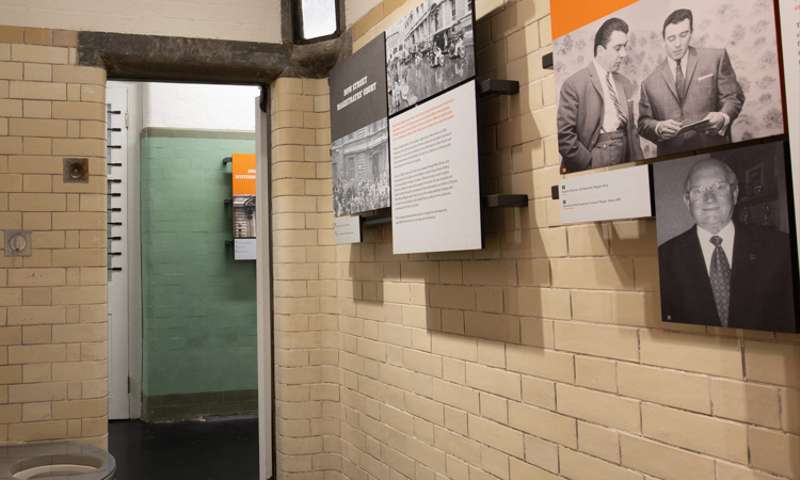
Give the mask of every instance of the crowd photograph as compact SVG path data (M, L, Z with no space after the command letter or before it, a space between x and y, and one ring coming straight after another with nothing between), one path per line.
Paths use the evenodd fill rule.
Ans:
M388 140L387 119L383 118L333 142L331 147L333 176L333 199L335 216L354 215L389 207L391 203L388 150Z
M393 25L386 33L387 81L389 115L397 113L470 78L475 75L473 14L470 0L426 0L412 9L409 13Z

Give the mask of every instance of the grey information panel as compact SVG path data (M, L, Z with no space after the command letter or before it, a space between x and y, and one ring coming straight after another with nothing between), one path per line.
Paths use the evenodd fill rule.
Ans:
M332 142L331 149L333 172L333 190L334 210L335 216L353 215L390 207L390 200L385 60L385 40L383 34L365 46L348 59L338 64L330 76L330 101Z

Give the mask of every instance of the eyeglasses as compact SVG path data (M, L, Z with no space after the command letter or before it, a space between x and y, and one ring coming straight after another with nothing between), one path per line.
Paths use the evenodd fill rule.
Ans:
M720 182L717 183L706 185L692 187L688 192L689 196L694 199L702 197L706 193L713 193L715 196L719 194L726 194L730 193L733 184L729 183Z

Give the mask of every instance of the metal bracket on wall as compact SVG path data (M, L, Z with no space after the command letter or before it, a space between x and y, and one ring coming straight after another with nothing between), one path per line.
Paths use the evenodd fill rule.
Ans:
M489 208L522 208L528 206L529 200L527 195L517 194L492 194L483 196L482 195L481 202L482 207ZM361 225L365 227L372 226L382 225L391 223L392 217L390 208L377 214L369 217L361 217Z
M227 164L232 162L232 157L224 157L222 161L223 166L227 165Z
M542 58L542 68L546 70L551 70L554 68L554 64L553 53L552 52L545 54Z
M519 93L519 81L511 80L483 79L478 82L478 91L480 96L482 97L494 95L515 95Z
M520 208L528 206L529 200L527 195L517 194L491 194L483 197L483 206L487 208Z
M555 185L551 186L551 199L554 200L559 200L560 198L559 186L558 185Z

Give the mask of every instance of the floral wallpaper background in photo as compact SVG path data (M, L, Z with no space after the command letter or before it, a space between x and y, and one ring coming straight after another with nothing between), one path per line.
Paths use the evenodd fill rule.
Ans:
M781 94L779 58L773 0L704 0L700 2L684 2L665 0L643 0L633 5L601 19L554 41L554 54L556 78L556 88L560 91L561 85L569 76L588 65L593 59L594 35L603 22L612 16L625 20L630 27L628 59L621 72L638 85L666 59L662 30L664 21L671 12L680 8L690 8L694 15L694 30L692 46L703 48L726 48L746 98L742 112L734 124L732 134L734 142L777 135L784 133ZM646 158L656 157L656 146L643 138L642 145ZM638 94L635 101L638 117Z

